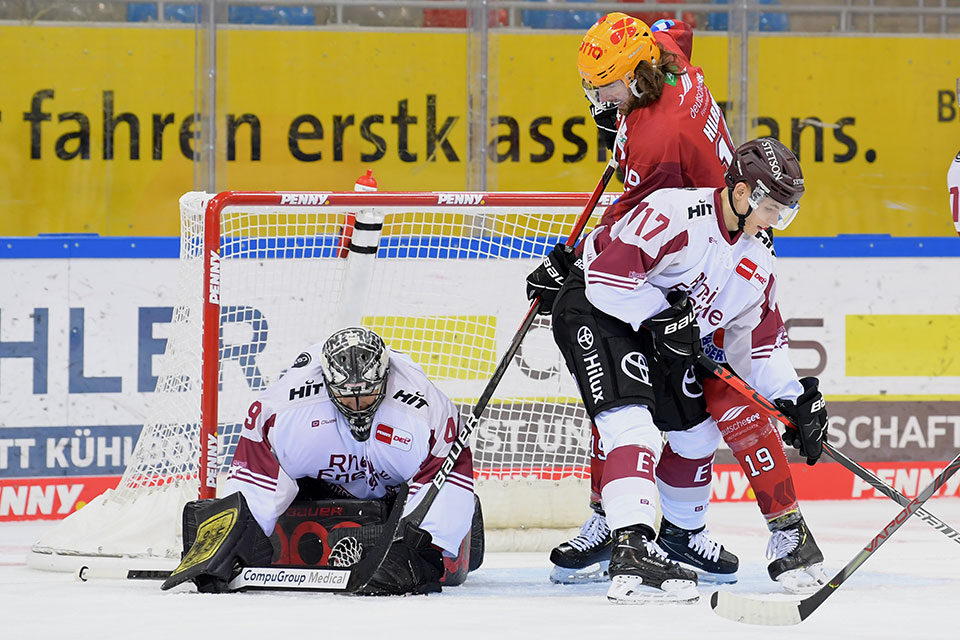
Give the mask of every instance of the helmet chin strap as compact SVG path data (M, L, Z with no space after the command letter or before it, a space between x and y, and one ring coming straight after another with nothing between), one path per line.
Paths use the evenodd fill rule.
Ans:
M628 87L633 95L638 99L643 97L643 92L637 88L637 79L635 78L629 83Z
M738 220L738 225L737 232L744 232L746 218L747 219L753 211L753 209L748 200L748 206L746 214L740 214L737 210L733 198L733 188L728 188L728 201L732 211Z

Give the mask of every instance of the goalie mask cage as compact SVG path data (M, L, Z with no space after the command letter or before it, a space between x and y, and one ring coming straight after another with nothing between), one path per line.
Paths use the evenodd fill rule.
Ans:
M224 192L216 196L192 191L180 198L181 236L177 292L166 350L157 364L158 380L138 443L118 487L105 493L52 528L32 549L27 562L37 568L69 571L91 563L173 568L179 560L181 510L186 500L213 496L230 463L249 404L311 344L322 341L339 327L360 324L378 332L390 348L407 352L467 416L487 383L526 313L525 277L556 242L564 240L589 198L587 193L445 193ZM563 541L588 513L590 428L575 386L554 343L548 317L537 318L476 428L472 448L490 549L543 549Z

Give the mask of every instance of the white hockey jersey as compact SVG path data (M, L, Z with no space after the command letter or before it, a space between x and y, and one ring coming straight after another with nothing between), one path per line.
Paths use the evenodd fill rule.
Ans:
M959 235L960 233L960 151L953 160L948 171L947 179L950 202L951 213L954 225Z
M803 390L787 354L786 331L776 305L776 258L762 238L737 234L732 241L724 226L719 189L703 188L699 189L662 189L653 193L613 225L598 227L584 240L583 258L587 297L595 307L638 328L644 320L668 308L666 293L673 288L687 292L695 309L702 336L724 328L724 352L733 369L767 398L795 400Z
M419 489L431 482L462 426L458 409L427 377L423 370L406 355L390 351L386 394L373 419L371 435L366 442L358 442L351 434L349 424L327 395L318 361L322 343L318 343L297 358L295 364L251 405L226 481L225 494L241 491L257 521L268 536L273 530L277 520L298 494L297 477L317 478L342 488L346 497L377 500L393 493L403 482L410 481L410 494L404 514L419 504ZM468 448L461 456L420 526L432 534L434 544L455 556L470 527L474 510L472 454Z

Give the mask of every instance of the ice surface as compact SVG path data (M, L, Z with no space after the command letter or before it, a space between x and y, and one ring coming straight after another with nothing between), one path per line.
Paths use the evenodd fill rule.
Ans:
M195 594L189 586L162 593L157 582L110 580L75 581L72 575L33 571L25 566L24 556L30 545L51 523L0 523L0 639L15 640L82 638L111 640L204 638L307 639L330 640L428 638L481 638L651 640L685 639L722 640L810 638L819 639L960 638L960 545L913 517L889 539L819 610L797 627L752 627L721 619L709 609L710 587L701 587L701 602L688 606L626 606L609 604L604 597L606 585L557 586L548 583L548 553L488 554L485 564L463 585L433 596L384 599L298 593ZM827 574L833 576L901 509L887 499L850 502L808 502L802 506L808 522L826 557ZM712 506L708 523L715 536L741 558L740 582L727 588L746 594L767 595L778 591L766 575L766 530L754 504L720 504ZM960 497L928 501L929 511L960 531Z

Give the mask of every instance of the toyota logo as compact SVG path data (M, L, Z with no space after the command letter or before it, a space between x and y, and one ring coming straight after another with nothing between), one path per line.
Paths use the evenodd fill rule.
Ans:
M628 352L622 359L620 365L624 374L633 379L648 385L650 384L649 375L649 368L645 356L639 352Z
M594 337L592 331L586 326L582 326L578 329L577 338L579 344L584 351L590 350L594 344Z

